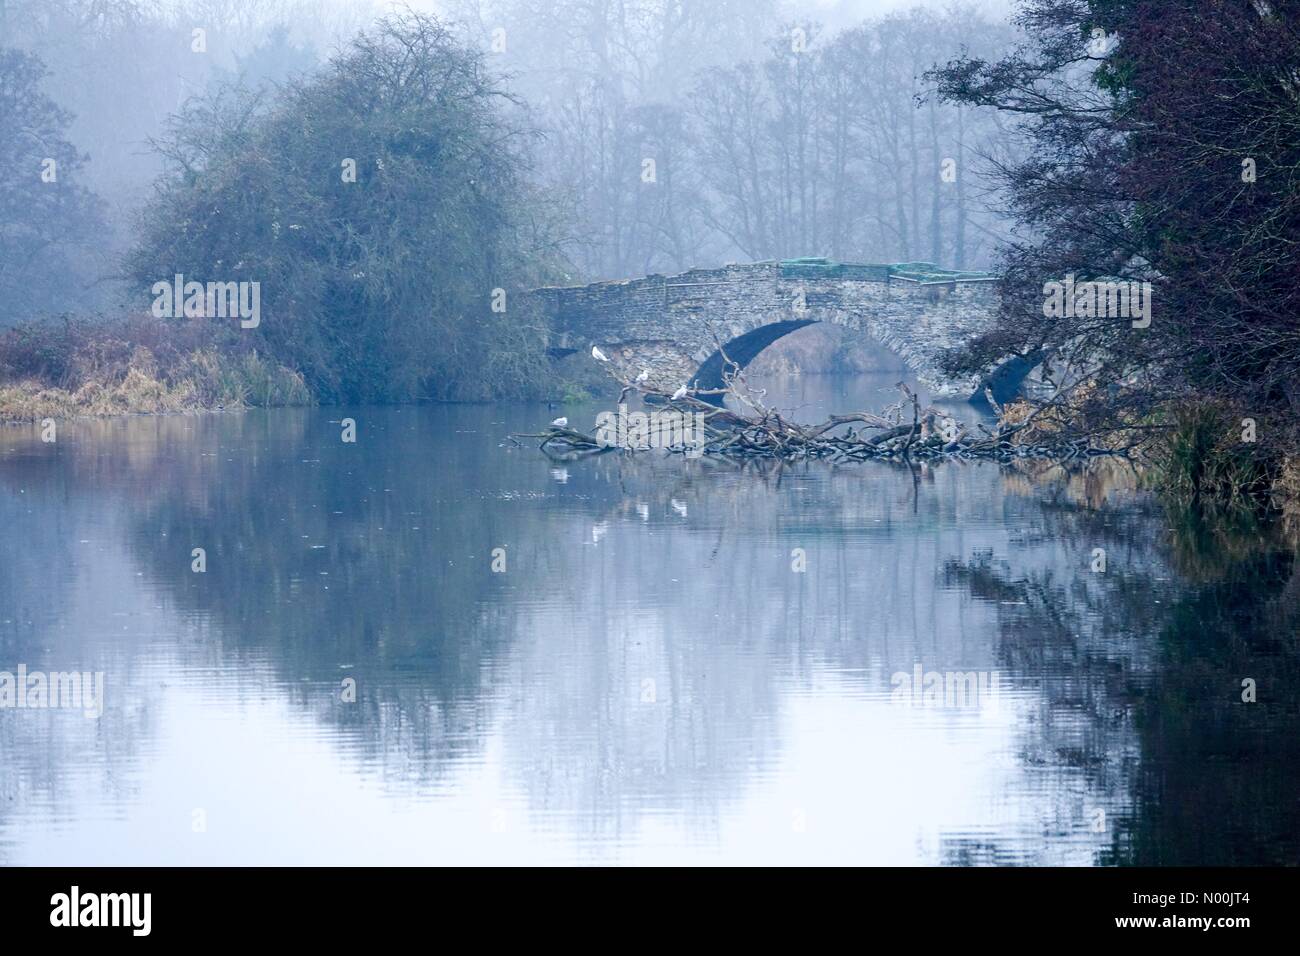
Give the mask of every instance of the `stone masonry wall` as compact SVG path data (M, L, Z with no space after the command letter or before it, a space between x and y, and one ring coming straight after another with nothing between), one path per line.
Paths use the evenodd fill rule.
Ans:
M986 328L996 303L993 277L962 273L940 273L931 266L916 278L900 274L901 266L801 266L796 263L767 262L693 270L677 276L654 276L582 286L538 290L555 332L553 347L587 349L595 343L619 366L649 368L655 385L671 389L686 381L720 346L737 337L777 322L827 321L862 331L898 353L928 389L938 395L969 396L978 382L946 380L936 364L943 350L963 342Z

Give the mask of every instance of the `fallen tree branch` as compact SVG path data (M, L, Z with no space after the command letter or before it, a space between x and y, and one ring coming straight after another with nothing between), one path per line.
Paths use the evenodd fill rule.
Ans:
M670 453L740 460L775 459L779 461L824 460L839 462L875 460L926 461L945 459L976 459L1006 461L1029 458L1069 461L1085 457L1125 454L1128 449L1093 445L1088 434L1066 433L1044 434L1032 428L1037 412L1014 424L1007 419L1008 409L990 401L1000 417L995 430L975 422L981 435L933 406L922 408L917 395L904 383L897 384L904 397L880 415L866 412L832 415L819 425L805 426L790 421L763 403L763 392L754 393L744 380L743 370L722 351L725 388L705 390L680 389L672 395L636 381L621 379L620 406L631 391L641 392L652 414L679 413L694 424L702 423L703 433L662 449ZM634 451L648 450L640 441L622 447L597 431L590 434L553 424L544 432L513 437L541 439L540 449L550 457L566 460L619 450ZM741 414L698 399L697 394L729 394L749 411ZM911 405L911 422L902 421L906 406ZM867 430L878 430L878 434L864 435Z

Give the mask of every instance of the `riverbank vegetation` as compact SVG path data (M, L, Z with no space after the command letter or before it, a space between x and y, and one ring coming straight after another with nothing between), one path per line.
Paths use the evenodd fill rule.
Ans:
M1000 177L1024 238L1008 244L1002 257L1002 312L996 328L949 361L952 371L974 370L1007 353L1045 356L1060 388L1050 400L1065 428L1146 432L1157 485L1174 500L1195 507L1269 507L1270 495L1300 455L1300 250L1300 195L1295 175L1300 166L1300 24L1293 5L1195 0L1173 5L1145 0L1023 0L1017 17L1027 39L1013 54L993 61L964 56L931 74L944 101L993 108L1021 122L1034 147L1022 162L1003 164ZM1046 308L1047 282L1146 283L1151 321L1109 311Z
M149 315L113 321L71 320L27 324L0 334L0 421L35 421L83 416L196 411L206 409L310 404L314 399L301 374L275 361L233 333L222 336L213 326L192 324L177 328Z

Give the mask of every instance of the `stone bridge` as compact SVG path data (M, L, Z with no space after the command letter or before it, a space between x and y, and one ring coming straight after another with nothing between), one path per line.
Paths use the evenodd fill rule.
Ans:
M596 346L629 378L648 368L651 386L670 392L685 383L704 390L722 386L723 354L743 368L775 340L812 322L831 322L866 334L899 355L933 397L982 400L986 384L1000 402L1015 394L1035 363L1015 357L985 378L951 379L942 373L938 360L945 349L959 345L988 327L996 307L996 276L986 273L941 270L928 263L873 265L838 263L820 258L729 265L715 269L696 269L677 276L658 275L572 287L553 287L537 290L551 324L551 354L562 355Z

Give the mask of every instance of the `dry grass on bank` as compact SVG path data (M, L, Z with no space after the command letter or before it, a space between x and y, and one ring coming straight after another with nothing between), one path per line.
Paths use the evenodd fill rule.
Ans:
M147 317L134 317L114 322L56 321L18 327L0 335L0 421L27 421L136 414L188 412L220 407L309 405L313 398L301 375L264 358L255 351L219 347L206 330L193 324L177 326Z
M1092 404L1102 397L1096 388L1083 387L1075 392L1076 402L1042 407L1021 399L1000 408L1002 424L1021 427L1012 441L1027 445L1061 433L1088 434L1100 448L1130 448L1130 459L1141 469L1145 484L1178 508L1259 514L1279 513L1300 532L1300 456L1290 451L1296 447L1294 430L1275 417L1268 418L1224 402L1191 398L1161 406L1142 415L1117 416L1128 424L1116 426L1116 414L1109 417L1110 434L1096 429L1107 420L1104 405Z

